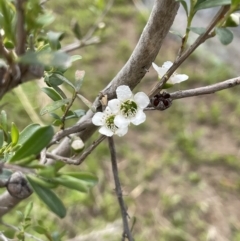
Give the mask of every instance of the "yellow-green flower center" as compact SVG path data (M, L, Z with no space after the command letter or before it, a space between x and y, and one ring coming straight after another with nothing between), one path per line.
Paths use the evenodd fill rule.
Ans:
M115 132L118 128L114 123L114 121L115 115L111 115L107 117L106 121L106 125L111 131L115 133Z
M130 100L128 100L123 103L121 105L120 109L123 116L127 118L130 118L135 116L137 112L137 105L134 101Z

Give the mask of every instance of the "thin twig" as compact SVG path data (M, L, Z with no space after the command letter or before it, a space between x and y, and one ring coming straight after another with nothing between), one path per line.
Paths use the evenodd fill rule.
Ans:
M55 144L60 140L65 137L70 135L71 134L80 132L84 130L89 126L93 124L92 123L91 120L87 120L79 124L77 124L73 126L60 131L56 133L51 141L48 146L49 147L54 144Z
M93 142L91 146L84 152L83 153L79 158L75 160L70 158L67 158L62 156L47 152L46 155L46 157L51 158L55 160L57 160L62 161L68 164L79 165L81 164L92 151L107 137L103 135L101 135L97 140Z
M191 89L188 90L178 91L171 93L170 94L171 98L173 99L177 99L190 97L202 95L211 94L225 89L234 87L238 85L240 85L240 76L238 77L221 82L207 86Z
M24 5L25 0L17 0L16 3L17 20L16 23L16 43L17 41L16 52L19 56L20 55L24 54L25 50L26 38L25 21L24 14L23 3Z
M78 40L77 42L70 44L62 48L62 51L67 52L67 53L86 46L99 43L100 41L99 37L93 35L98 29L99 28L99 24L104 18L107 14L111 8L114 2L114 0L109 0L105 9L102 14L88 31L84 37L83 36L82 40Z
M177 59L175 61L171 67L167 72L161 79L161 81L157 83L151 91L150 90L149 96L152 97L160 91L169 78L182 63L193 53L196 48L208 39L211 35L208 34L213 30L213 29L217 23L221 20L228 11L229 10L229 6L227 5L228 6L223 6L215 16L214 18L207 28L204 34L200 35L192 45Z
M115 190L118 200L121 211L122 218L123 224L123 232L122 241L126 240L125 239L126 237L129 241L133 241L133 239L128 223L128 213L127 213L125 204L123 198L121 186L118 173L118 168L117 163L116 152L113 137L108 137L109 147L111 156L112 170L114 178L115 186Z

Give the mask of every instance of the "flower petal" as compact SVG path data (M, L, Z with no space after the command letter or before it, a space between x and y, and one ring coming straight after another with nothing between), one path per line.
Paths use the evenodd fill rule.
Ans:
M159 67L154 63L152 63L154 69L157 71L159 78L163 78L161 77L164 76L166 73L168 69L166 68Z
M105 126L102 126L99 130L100 133L107 136L112 136L114 133L109 129Z
M168 61L164 62L164 64L162 66L162 68L170 69L169 68L174 64L170 61Z
M182 82L188 79L189 77L187 75L183 74L177 74L171 77L170 78L169 83L174 84Z
M126 128L120 128L116 131L115 135L116 134L120 137L125 135L127 133L128 129L128 127L124 127Z
M121 103L118 99L113 99L108 102L108 106L112 111L113 114L117 114L118 113L120 109Z
M139 110L133 120L131 120L131 123L135 125L138 125L142 123L146 120L146 116L144 112L141 110Z
M96 112L92 119L92 123L97 126L99 126L104 125L105 121L105 114L101 112L97 112L97 114Z
M116 89L117 98L121 101L124 101L128 99L131 99L132 97L132 92L129 87L130 86L122 85L120 86Z
M141 109L143 109L148 106L148 105L150 102L149 97L143 92L139 92L134 95L134 100Z
M130 123L130 120L125 118L124 116L120 115L116 115L116 117L114 119L114 124L119 128L127 127Z

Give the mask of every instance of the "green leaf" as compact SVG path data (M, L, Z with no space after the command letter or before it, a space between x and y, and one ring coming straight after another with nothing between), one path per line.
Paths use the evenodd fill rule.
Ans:
M48 95L51 99L55 101L60 100L62 99L60 95L53 89L48 87L43 87L42 90L44 93Z
M186 13L186 16L188 16L188 8L187 4L185 0L176 0L176 2L180 2L182 5Z
M33 201L29 202L25 208L24 213L24 218L26 219L30 214L32 210L33 206L33 202L31 202Z
M12 122L11 130L11 134L12 144L13 146L17 144L19 139L19 131L16 125Z
M48 39L50 46L52 49L53 50L57 50L61 47L60 45L60 41L63 37L64 35L65 34L61 32L57 32L49 31L47 34Z
M70 99L63 99L59 100L49 104L40 111L40 115L45 115L47 113L51 113L49 112L55 111L55 110L60 108L66 104L68 104L70 101Z
M66 176L70 176L78 179L85 182L89 183L90 185L94 185L98 182L98 178L94 175L90 173L86 172L65 172L59 173L61 172L57 173L61 176L63 175Z
M77 92L79 91L82 85L84 76L85 75L85 71L81 71L77 70L75 73L75 82L76 80L75 85L75 87Z
M40 234L47 234L48 232L49 231L45 228L41 226L37 225L32 227L34 231L35 231Z
M73 20L71 24L71 28L75 36L78 40L80 40L82 36L80 27L77 21L75 20Z
M0 148L3 146L4 142L4 134L2 130L0 130Z
M50 190L50 189L39 186L32 178L31 175L27 175L27 178L31 186L34 191L43 202L47 205L50 210L56 214L61 218L65 217L66 215L66 209L63 204L61 200L59 199L55 193Z
M177 36L178 37L182 39L183 37L183 35L179 32L175 30L172 29L168 32L170 33Z
M77 95L82 101L89 109L92 109L92 103L83 96L81 94L77 94ZM95 111L94 109L93 111Z
M231 3L232 1L232 6L236 7L240 4L240 0L232 0Z
M2 109L1 114L0 121L2 128L6 134L8 132L7 119L7 115L5 111L3 110Z
M205 9L214 7L226 5L230 5L231 4L231 0L198 0L195 6L194 5L194 10L197 11L201 9Z
M223 28L218 27L218 28L215 29L217 35L220 41L223 45L227 45L231 43L233 39L233 34L229 29Z
M86 114L86 111L81 109L77 110L75 110L73 111L75 116L78 118L81 117Z
M48 80L47 83L48 83L52 86L58 86L62 84L63 82L63 80L59 78L56 74L57 73L54 73L48 76Z
M53 180L50 178L42 178L38 176L32 175L27 175L30 176L31 180L32 180L40 186L46 188L56 188L57 186L57 184L51 181Z
M199 27L189 27L189 31L190 30L195 33L199 35L201 35L205 33L206 29L207 28Z
M78 60L82 59L83 58L79 55L75 55L71 56L71 61L72 63Z
M66 78L62 75L58 74L56 74L57 79L58 78L70 86L75 90L75 86Z
M43 26L44 27L52 23L55 19L55 18L52 12L48 12L46 13L41 15L36 19L36 23Z
M22 145L15 153L10 159L9 162L13 162L27 157L32 155L36 155L40 153L40 151L48 145L52 138L54 134L54 131L52 126L45 126L37 129Z
M32 135L39 129L42 127L38 124L32 123L34 124L31 124L26 127L25 128L20 134L18 144L19 144L23 145L29 138Z
M61 176L54 178L53 177L53 181L64 186L68 188L82 192L87 193L89 189L87 185L85 183L78 179L74 177L65 175L61 175Z

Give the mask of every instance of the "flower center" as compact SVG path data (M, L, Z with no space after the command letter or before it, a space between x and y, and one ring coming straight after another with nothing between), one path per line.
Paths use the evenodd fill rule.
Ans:
M123 116L127 118L130 118L135 116L137 112L137 105L134 101L128 100L126 102L122 103L120 109Z
M114 123L114 121L115 115L112 115L108 116L106 120L106 124L107 128L109 128L111 131L115 133L118 128Z

